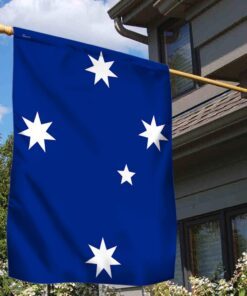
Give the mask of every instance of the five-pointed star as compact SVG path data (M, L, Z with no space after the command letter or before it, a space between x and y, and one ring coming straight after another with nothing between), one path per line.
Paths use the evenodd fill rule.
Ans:
M86 263L91 264L96 264L97 266L96 277L103 271L101 270L105 270L112 279L111 266L112 265L121 265L120 263L113 258L112 257L117 247L117 246L107 249L105 243L104 238L102 238L101 244L99 249L96 248L90 245L89 246L94 255L91 259L86 262Z
M26 136L30 138L29 145L29 149L31 149L37 142L43 150L44 151L46 151L45 142L45 140L55 140L47 131L50 126L53 122L50 122L42 124L40 120L39 113L37 112L35 117L34 122L32 122L27 119L23 117L22 117L28 129L25 130L19 133L20 134Z
M151 124L149 124L142 120L142 122L146 129L146 131L140 134L139 135L139 136L146 137L148 140L147 145L147 149L154 143L160 152L160 141L168 141L168 139L164 136L161 133L165 125L161 125L157 126L156 123L155 117L153 116Z
M101 52L98 60L97 60L89 55L89 57L93 65L85 70L91 72L95 74L95 79L94 84L96 84L102 79L109 88L109 82L108 77L117 77L110 69L114 61L106 62L105 63L104 58L102 52Z
M119 169L118 172L122 177L121 184L124 184L122 183L127 182L132 185L132 177L137 173L129 171L127 164L126 163L124 170L120 171Z

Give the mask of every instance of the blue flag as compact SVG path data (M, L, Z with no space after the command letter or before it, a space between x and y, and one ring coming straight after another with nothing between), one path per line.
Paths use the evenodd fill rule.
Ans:
M137 285L147 285L172 278L174 273L176 230L176 222L172 166L171 103L169 73L167 66L103 48L21 29L15 28L14 45L14 65L13 100L14 126L14 151L8 217L8 241L9 275L14 278L37 283L77 282Z

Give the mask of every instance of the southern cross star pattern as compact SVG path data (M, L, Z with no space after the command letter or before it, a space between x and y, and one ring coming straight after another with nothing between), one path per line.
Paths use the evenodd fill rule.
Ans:
M135 174L135 172L133 172L129 171L129 169L126 163L124 170L118 170L118 172L122 177L121 184L125 183L126 182L127 182L132 185L133 185L132 182L132 178Z
M45 140L54 140L56 139L47 132L47 131L51 125L53 123L51 122L41 124L39 113L37 112L35 117L34 122L32 122L26 118L22 117L28 129L25 130L19 133L20 134L24 136L26 136L30 138L29 145L29 149L31 149L37 142L43 150L45 153L46 151Z
M96 84L102 79L109 88L109 79L107 78L112 77L117 78L117 77L110 69L114 62L115 61L105 62L103 55L103 53L101 52L98 60L97 60L89 55L89 57L93 65L85 70L95 74L95 77L94 84Z
M22 117L25 123L28 128L20 133L19 134L30 138L28 150L30 150L37 142L44 152L46 152L46 145L45 140L55 140L55 138L47 132L52 123L53 122L41 123L40 116L38 112L37 112L33 122L23 117ZM95 246L88 245L95 256L84 263L89 264L94 264L97 266L96 271L96 277L98 277L103 270L112 278L111 266L118 265L122 265L117 260L113 258L113 255L116 250L117 246L107 249L104 238L102 238L99 250ZM109 77L117 78L117 75L110 70L111 67L115 61L106 62L101 51L98 60L89 55L88 56L91 61L93 66L84 70L95 74L94 85L95 85L101 80L103 80L106 86L110 88ZM155 116L153 116L150 124L142 120L142 122L146 130L139 134L139 136L147 138L147 150L154 144L160 152L160 141L168 141L168 139L162 134L165 124L157 126ZM117 170L117 171L121 177L121 184L126 183L133 185L132 179L136 172L130 171L127 164L126 164L123 170Z
M91 259L86 262L88 264L93 264L97 265L96 276L96 277L104 270L106 271L108 275L112 278L111 265L121 265L121 263L120 263L112 257L117 247L118 246L115 246L109 249L107 249L105 243L104 238L102 238L100 248L98 249L90 245L89 246L94 255Z
M160 141L168 141L168 139L161 134L162 130L164 129L165 125L161 125L157 126L155 116L153 116L151 124L149 124L142 120L142 122L146 129L146 131L140 134L139 135L148 139L147 145L147 149L154 143L160 152Z

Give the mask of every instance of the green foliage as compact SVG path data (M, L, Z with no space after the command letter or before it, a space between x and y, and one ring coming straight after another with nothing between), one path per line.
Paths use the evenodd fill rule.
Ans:
M207 278L203 277L190 277L191 293L183 287L177 285L171 282L163 282L146 288L146 291L152 296L247 296L247 253L243 253L241 258L239 259L233 276L231 280L227 281L223 279L213 281Z
M98 296L98 286L93 284L81 284L73 283L69 283L67 284L60 284L52 285L50 293L51 296L72 296L70 295L77 296Z
M239 293L239 296L247 296L247 253L243 253L243 256L239 259L232 279L231 280L233 286L236 292Z
M191 295L184 287L176 285L170 281L166 281L152 286L146 287L146 292L150 294L152 296L187 296Z
M23 282L12 279L7 276L7 270L6 265L4 269L5 270L1 269L0 284L0 295L3 296L42 296L47 295L47 291L49 290L49 295L52 296L98 296L98 289L97 285L89 284L79 284L73 283L63 284L49 285L51 286L43 285L37 285ZM113 296L112 294L108 296Z
M4 262L5 261L7 256L6 249L6 225L7 209L8 201L10 174L12 159L13 138L12 136L7 139L7 140L5 144L0 146L0 260Z
M116 290L115 288L108 285L103 285L101 288L102 294L105 296L121 296L121 293Z

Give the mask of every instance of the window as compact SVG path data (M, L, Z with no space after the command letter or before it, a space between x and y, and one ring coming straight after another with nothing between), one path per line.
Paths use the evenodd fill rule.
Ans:
M235 262L236 262L243 252L247 250L247 213L245 213L234 217L231 219L232 225L232 231L233 247L233 251Z
M206 222L192 226L189 230L190 252L192 271L193 274L199 276L207 276L205 277L216 279L224 277L223 266L222 254L221 237L219 221L215 220L214 221Z
M212 213L179 221L180 241L182 253L180 251L180 246L178 245L176 262L175 277L174 281L180 284L183 282L188 286L188 278L190 275L205 276L211 279L229 278L234 270L237 259L242 255L242 253L247 251L247 204L239 206L225 209Z
M167 29L161 29L160 37L161 43L161 58L162 62L167 63L169 67L178 70L186 72L193 73L193 68L192 45L191 38L190 25L187 23L179 28L171 30ZM172 95L175 97L184 93L189 90L193 89L195 86L195 82L192 80L177 76L171 76L171 81Z
M179 285L183 285L183 275L182 268L181 255L180 246L179 235L177 235L176 253L175 270L174 278L173 281Z

